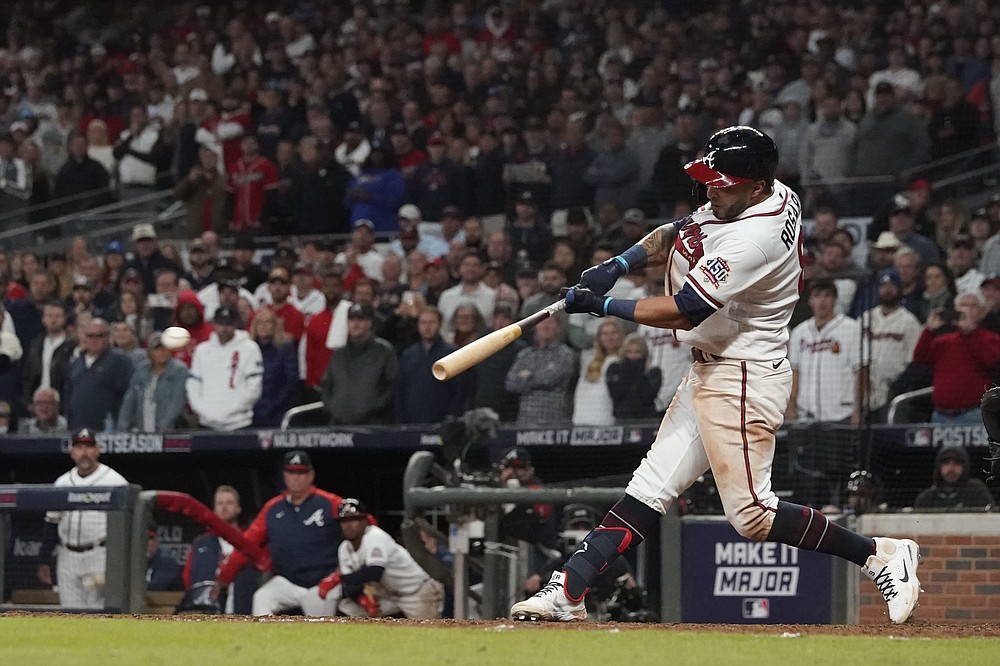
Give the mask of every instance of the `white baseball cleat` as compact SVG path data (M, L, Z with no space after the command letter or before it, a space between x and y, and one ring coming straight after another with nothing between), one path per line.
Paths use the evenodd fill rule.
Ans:
M581 621L586 618L587 613L583 599L575 602L569 599L564 588L566 576L564 572L558 571L553 573L548 583L530 598L515 604L511 609L511 616L514 621L543 621L564 622Z
M920 557L919 548L913 540L875 537L876 553L869 557L862 571L872 579L878 587L888 605L889 619L894 623L904 623L911 617L917 605L921 589L916 573Z

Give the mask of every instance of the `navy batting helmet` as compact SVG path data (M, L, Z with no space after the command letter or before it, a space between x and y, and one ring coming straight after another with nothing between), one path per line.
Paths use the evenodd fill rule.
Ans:
M758 180L765 180L769 185L773 183L778 160L778 151L772 139L762 132L754 128L745 126L734 126L719 131L712 135L706 144L703 157L687 164L684 169L690 176L707 187L720 188Z
M367 518L369 512L366 506L359 499L353 498L346 498L342 500L337 516L338 520L358 518Z

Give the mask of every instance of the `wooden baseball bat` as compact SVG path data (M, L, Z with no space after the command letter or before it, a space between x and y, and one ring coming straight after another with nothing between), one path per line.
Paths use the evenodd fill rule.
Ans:
M536 313L476 340L444 357L435 363L432 370L434 377L440 381L446 381L477 364L520 338L525 331L529 330L545 319L566 308L566 302L562 299Z

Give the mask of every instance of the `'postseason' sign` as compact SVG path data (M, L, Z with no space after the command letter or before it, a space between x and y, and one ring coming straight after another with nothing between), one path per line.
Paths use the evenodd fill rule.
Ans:
M832 570L830 556L801 550L783 544L752 542L740 536L726 521L708 518L684 518L682 530L682 621L708 623L829 623L831 619L831 604L830 583Z

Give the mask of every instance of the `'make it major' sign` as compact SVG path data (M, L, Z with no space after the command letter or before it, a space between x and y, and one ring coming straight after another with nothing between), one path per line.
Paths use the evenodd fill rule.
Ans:
M682 618L684 622L741 623L831 623L831 560L829 556L796 549L785 544L752 542L742 537L724 520L684 518L682 532Z

